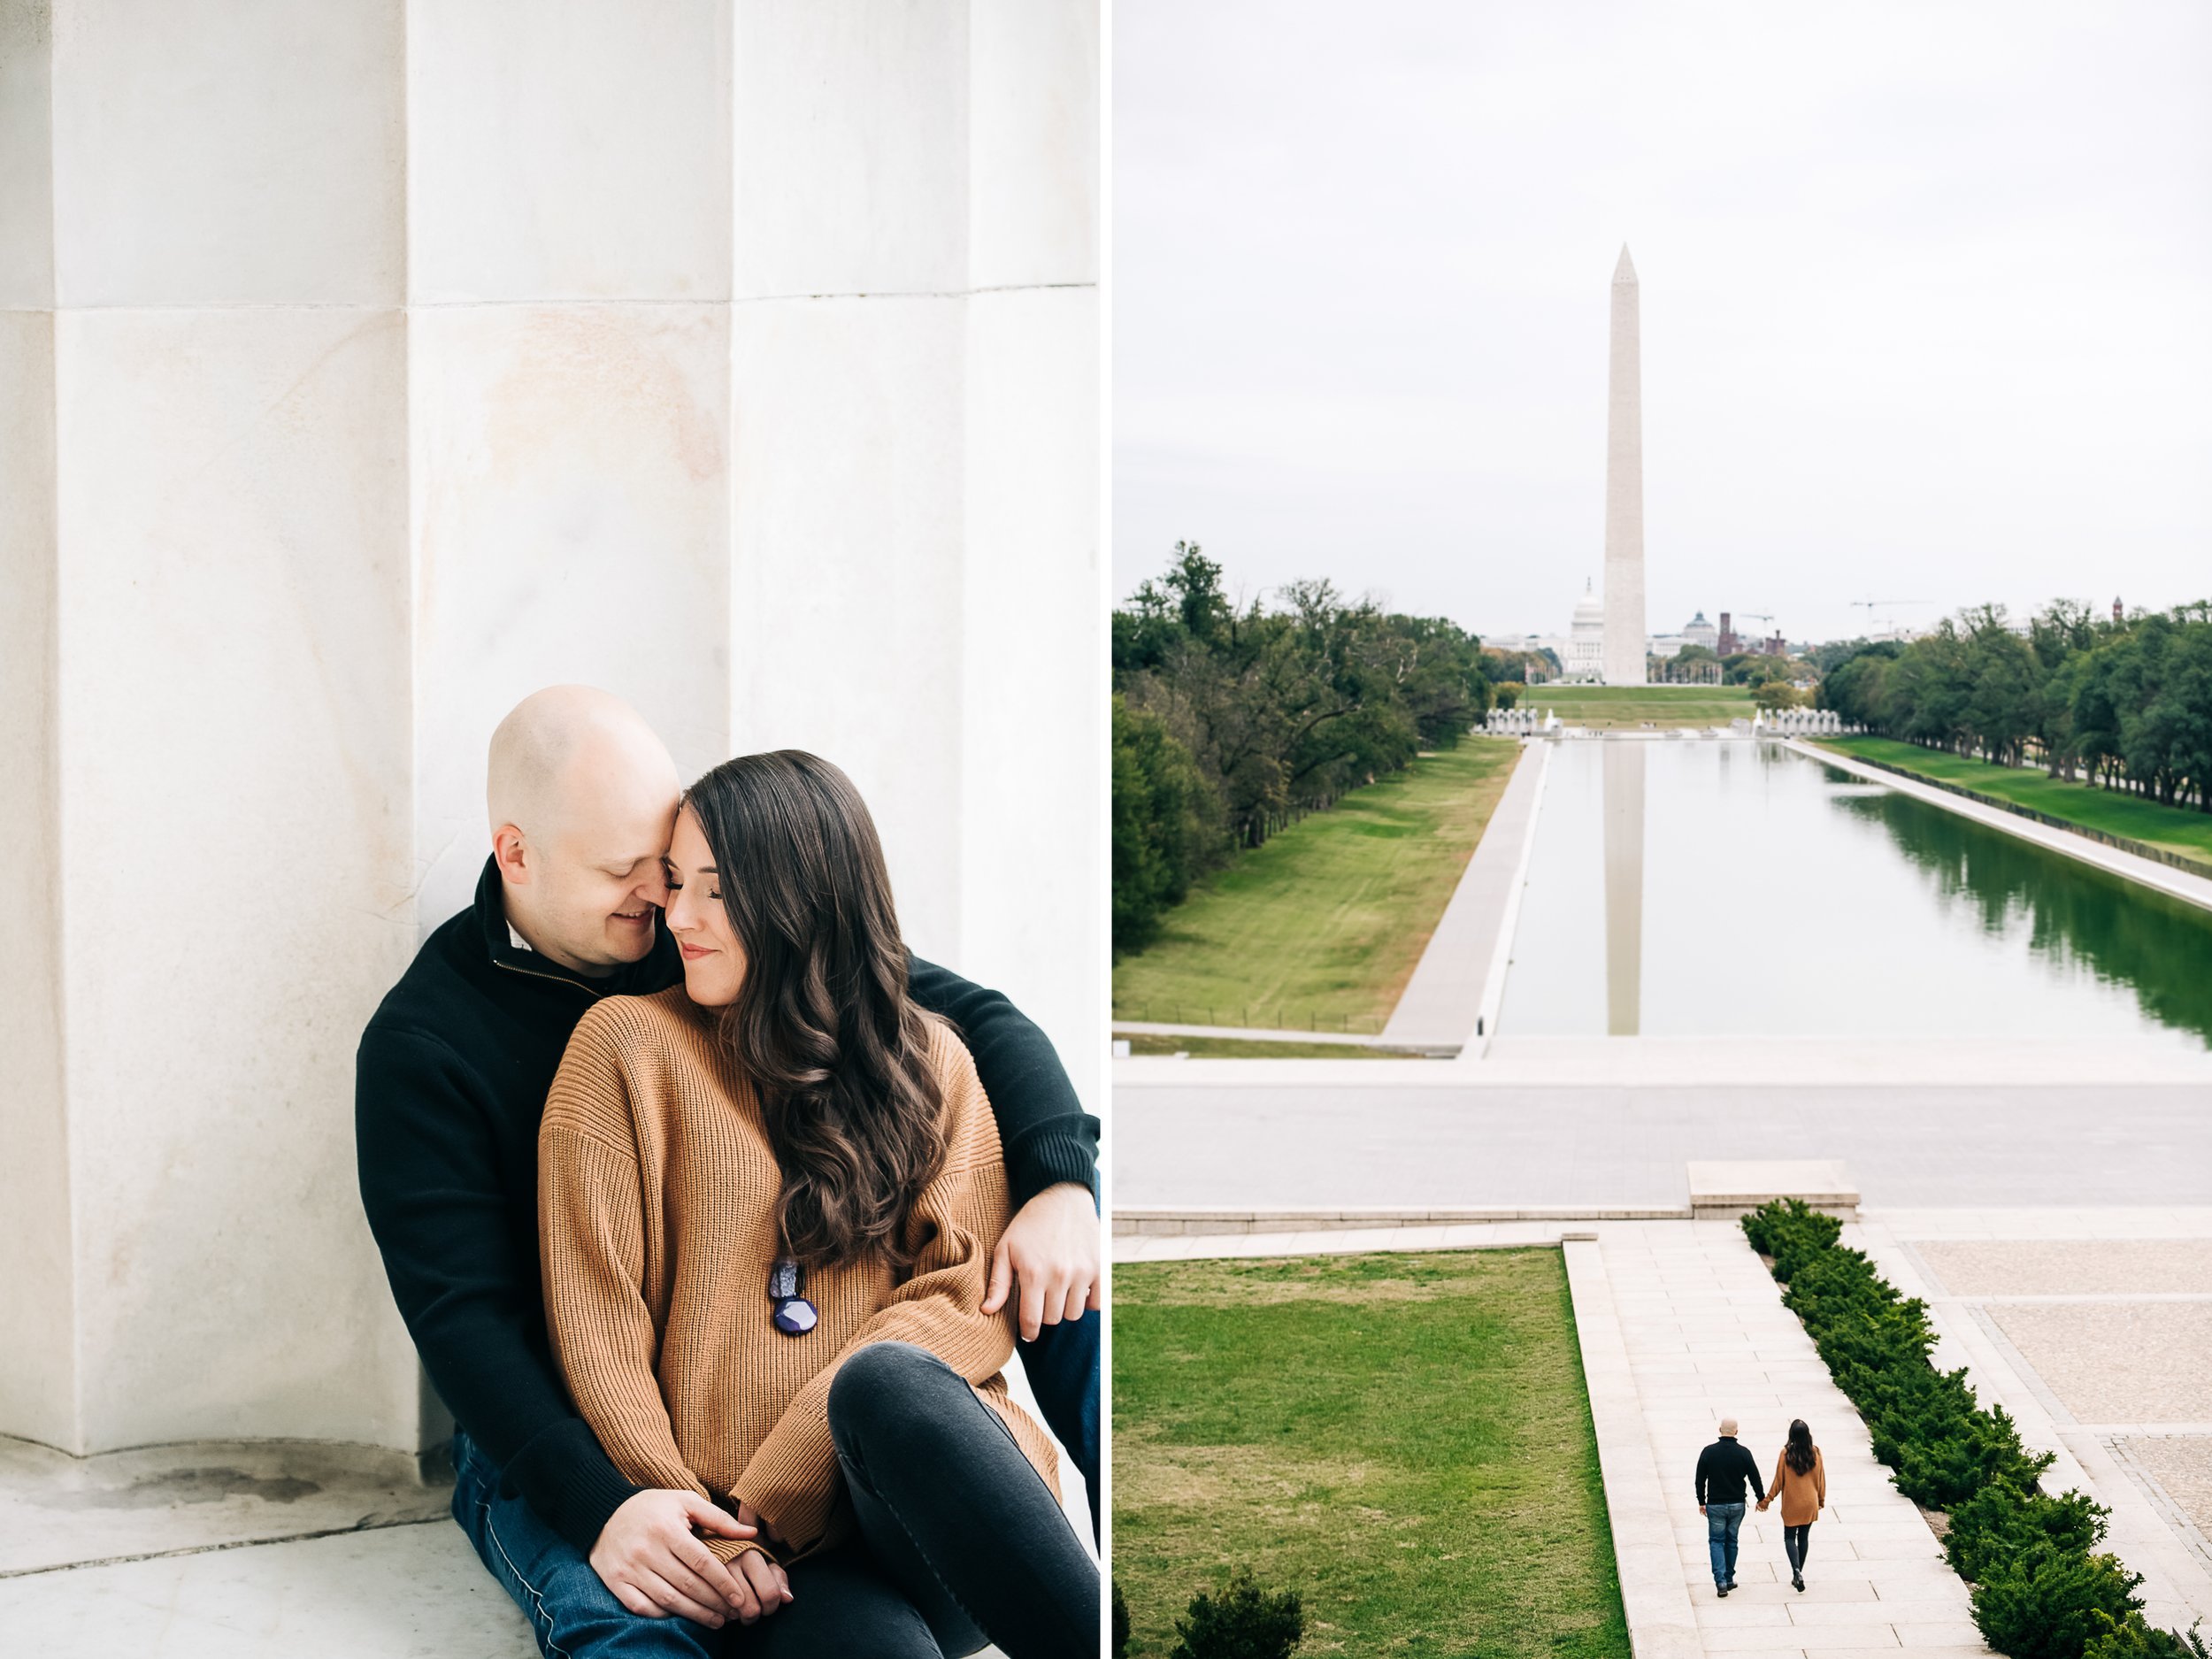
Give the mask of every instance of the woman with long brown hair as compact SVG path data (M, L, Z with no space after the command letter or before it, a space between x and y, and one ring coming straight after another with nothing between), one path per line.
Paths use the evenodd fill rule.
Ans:
M1792 1581L1796 1591L1804 1591L1803 1567L1809 1548L1809 1531L1825 1501L1824 1463L1803 1419L1793 1419L1767 1494L1756 1506L1763 1513L1776 1498L1781 1500L1785 1552L1792 1570Z
M670 850L668 926L684 957L681 989L600 1002L579 1025L548 1102L540 1142L542 1256L552 1339L578 1409L623 1474L642 1486L688 1488L731 1509L752 1537L703 1539L754 1596L731 1651L763 1655L959 1655L992 1641L1017 1659L1095 1652L1099 1575L1059 1508L1052 1441L1009 1397L1001 1372L1014 1348L1011 1315L980 1312L993 1246L1010 1217L1005 1170L991 1112L961 1041L907 996L907 964L881 849L868 810L841 770L809 754L786 751L726 762L687 791Z

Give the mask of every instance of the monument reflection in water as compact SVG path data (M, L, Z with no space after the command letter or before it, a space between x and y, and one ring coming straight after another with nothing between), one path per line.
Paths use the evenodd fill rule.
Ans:
M1607 1033L1610 1035L1634 1035L1639 1033L1641 973L1643 897L1645 744L1639 741L1609 741L1602 743L1602 793L1607 1010Z
M1775 1035L2133 1039L2212 1048L2212 914L1778 747L1733 739L1568 741L1552 753L1499 1024L1500 1035Z

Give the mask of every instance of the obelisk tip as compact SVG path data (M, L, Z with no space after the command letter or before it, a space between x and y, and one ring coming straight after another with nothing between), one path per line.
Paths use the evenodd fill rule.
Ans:
M1632 261L1627 245L1624 243L1613 279L1616 284L1634 284L1639 280Z

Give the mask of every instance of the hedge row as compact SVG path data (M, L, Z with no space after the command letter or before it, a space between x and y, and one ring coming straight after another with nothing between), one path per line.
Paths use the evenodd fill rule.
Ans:
M1840 1222L1792 1200L1771 1202L1742 1220L1745 1233L1786 1286L1784 1303L1800 1317L1834 1379L1868 1425L1876 1457L1893 1470L1898 1490L1928 1509L1948 1511L1946 1557L1971 1587L1972 1617L1990 1646L2017 1659L2212 1659L2195 1630L2181 1635L2148 1627L2132 1590L2141 1581L2111 1555L2094 1550L2105 1535L2108 1511L2081 1494L2046 1494L2038 1485L2054 1456L2029 1453L2003 1409L1979 1407L1963 1371L1938 1371L1930 1360L1934 1340L1924 1302L1903 1297L1877 1273L1863 1253L1839 1246Z

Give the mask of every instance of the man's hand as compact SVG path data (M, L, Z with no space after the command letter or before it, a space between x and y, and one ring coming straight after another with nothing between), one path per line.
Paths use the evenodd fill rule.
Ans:
M1100 1219L1088 1187L1073 1182L1056 1184L1033 1197L1013 1218L995 1250L987 1292L980 1310L993 1315L1004 1307L1016 1280L1019 1285L1019 1331L1023 1340L1034 1340L1043 1325L1075 1319L1101 1306Z
M1701 1517L1707 1515L1707 1507L1701 1503L1698 1507Z
M720 1628L733 1612L749 1623L759 1615L759 1594L708 1550L693 1528L738 1540L753 1538L756 1530L688 1490L652 1489L640 1492L625 1502L605 1523L588 1558L592 1568L623 1606L635 1615L657 1618L673 1613L710 1628Z

